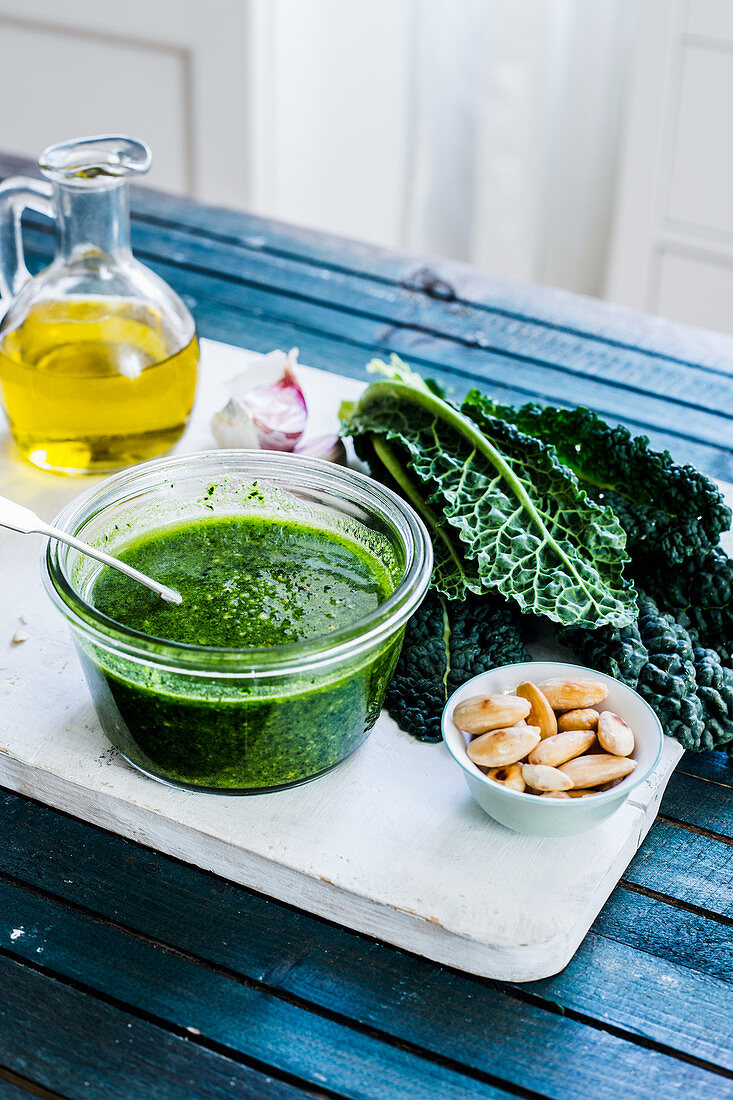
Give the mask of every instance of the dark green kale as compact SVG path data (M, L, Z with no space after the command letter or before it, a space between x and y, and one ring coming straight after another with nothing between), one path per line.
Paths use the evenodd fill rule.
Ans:
M558 642L571 648L576 656L587 666L609 674L635 688L657 713L665 732L694 752L715 748L733 751L733 669L725 664L714 649L700 647L690 633L670 615L662 612L648 595L641 593L639 599L640 612L637 624L619 629L603 627L595 631L574 627L560 629L556 634Z
M377 362L369 366L387 377L368 386L356 403L343 409L343 432L353 438L357 455L368 463L373 476L391 481L419 512L432 534L435 552L433 583L448 599L461 599L469 592L499 594L516 603L522 612L543 615L559 623L598 626L606 622L621 626L636 617L635 591L622 572L627 559L625 534L611 509L592 500L570 469L558 460L553 447L518 430L512 423L483 414L476 422L439 397L396 356L390 365Z
M594 412L583 408L569 410L530 404L517 409L493 403L473 390L462 404L462 411L479 422L483 413L506 419L525 433L555 447L558 457L574 471L580 483L597 502L611 506L626 532L631 559L627 570L640 590L638 623L619 629L607 625L594 630L572 625L557 632L558 641L569 646L583 662L635 686L657 712L665 731L694 751L726 746L731 751L733 739L733 562L718 544L720 535L731 526L731 513L716 485L692 467L675 463L669 453L651 451L647 437L633 437L625 428L606 425Z
M386 694L385 707L402 729L423 741L440 741L442 712L450 694L474 675L493 667L531 659L519 635L518 618L513 606L495 597L470 595L464 600L448 600L431 588L423 603L408 623L400 658Z
M716 548L701 560L691 559L673 570L661 566L648 572L643 580L644 589L655 601L661 609L669 613L703 645L719 650L727 645L728 651L733 640L733 562L722 549Z
M517 409L490 401L474 389L467 395L461 408L465 415L475 419L485 412L513 423L523 432L554 446L559 458L573 470L587 492L600 503L611 506L627 535L627 546L635 566L635 575L641 580L645 565L656 570L662 561L665 566L676 565L690 558L700 559L716 548L720 535L731 526L731 512L717 486L694 467L676 463L669 453L651 450L646 436L633 437L623 426L612 427L587 408L566 409L529 403Z
M733 669L722 665L717 653L713 650L696 646L693 651L697 685L697 695L702 704L704 714L705 732L701 749L724 748L729 752L733 752Z
M593 631L579 627L562 628L556 634L557 641L562 645L569 647L585 665L612 676L631 687L636 688L641 671L647 663L649 654L642 640L637 622L621 628L614 628L608 625Z
M676 463L668 452L654 452L646 437L633 437L626 428L609 426L588 408L566 409L529 404L517 409L497 403L473 390L459 407L467 423L455 421L456 409L446 405L437 411L428 398L407 400L399 385L370 387L369 422L352 421L351 434L368 433L367 450L360 452L384 480L397 473L393 486L418 505L420 493L436 548L435 582L449 597L490 586L526 611L564 624L555 636L584 663L636 687L657 713L665 731L693 751L722 747L733 753L733 562L719 545L720 535L731 527L731 513L715 483L691 466ZM632 581L642 590L637 621L612 612L592 616L565 608L558 614L549 558L525 577L514 572L523 533L536 513L546 518L547 475L557 476L556 464L563 464L581 492L574 497L585 509L588 499L616 514L629 552L625 583L618 573L620 560L617 533L604 519L588 547L603 578L614 577L612 586L618 606L633 599ZM415 623L415 646L406 645L393 707L412 714L397 719L418 735L437 740L442 702L457 683L485 667L525 656L498 656L491 647L500 638L495 625L481 633L480 618L474 625L474 642L459 647L460 605L431 599ZM547 523L547 534L560 546L569 527L566 507ZM424 384L398 361L391 366L393 380L420 388ZM495 537L511 511L516 526L506 546ZM383 450L385 440L387 459L399 453L400 461L375 461L369 449ZM498 485L505 494L510 481L517 500L507 494L495 516ZM510 615L508 647L522 646ZM512 477L494 478L502 461L512 470ZM474 456L478 439L486 452L478 469ZM508 573L498 584L493 575L498 562ZM469 654L458 678L459 660L451 650ZM515 507L525 486L530 507ZM419 420L429 406L436 416L425 425ZM469 596L469 607L487 598ZM494 624L501 604L493 601ZM527 446L533 438L540 449Z
M697 683L692 642L687 632L670 616L659 611L653 600L642 596L640 600L639 633L649 655L647 663L639 675L637 689L657 713L665 733L676 738L687 748L696 751L708 746L704 744L705 732L703 704L697 695Z

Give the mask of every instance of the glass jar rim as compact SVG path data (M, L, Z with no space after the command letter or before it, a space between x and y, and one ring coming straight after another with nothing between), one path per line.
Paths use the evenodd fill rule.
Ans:
M402 627L421 603L430 581L433 559L431 542L424 524L413 508L387 487L360 472L319 459L263 450L223 449L170 456L143 463L103 480L72 500L57 516L53 525L76 536L81 526L114 504L170 479L178 470L196 467L207 480L216 475L225 476L246 471L247 476L276 479L285 477L287 489L328 493L374 513L397 533L406 558L405 572L392 594L371 613L326 636L276 646L229 649L161 640L118 623L102 614L76 590L64 566L72 549L56 540L50 540L42 556L43 581L49 596L73 627L98 646L124 655L129 659L173 672L186 671L209 677L273 676L300 671L324 671L327 667L354 658L374 648Z

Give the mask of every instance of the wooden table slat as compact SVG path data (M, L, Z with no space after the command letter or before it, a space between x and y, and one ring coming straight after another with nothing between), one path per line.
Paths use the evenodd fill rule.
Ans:
M583 388L583 400L613 416L623 409L643 423L720 445L726 438L733 412L733 378L697 377L687 367L665 381L671 397L676 394L688 403L678 405L665 394L660 396L662 372L651 358L645 365L646 385L631 387L629 379L640 370L627 367L628 355L592 356L586 376L578 376L577 347L560 354L552 348L557 338L553 331L536 327L534 334L516 337L511 355L494 346L482 347L451 336L451 332L432 332L415 326L414 321L400 316L393 301L382 317L345 309L342 302L322 290L321 300L309 299L302 278L289 287L272 279L273 272L258 268L250 272L251 283L231 276L240 265L240 257L216 253L216 271L210 250L197 244L208 261L209 270L199 268L185 246L158 239L138 254L181 293L215 292L217 301L251 312L259 310L271 317L278 317L369 348L384 346L424 363L439 364L471 381L502 385L503 377L526 401L534 396L577 402L580 384ZM51 258L51 238L32 231L28 236L32 255ZM516 358L522 345L528 358ZM361 297L351 289L352 304ZM320 290L324 280L315 280Z
M719 453L717 466L708 469L717 476L733 476L728 444L733 397L725 395L726 385L733 391L733 382L723 378L702 378L681 367L667 378L666 388L688 404L678 404L661 394L663 366L648 358L640 375L647 379L643 386L628 389L635 366L627 364L629 354L590 352L584 377L577 374L583 364L582 345L556 348L559 338L555 331L535 325L534 333L513 333L511 354L439 333L424 331L395 314L393 301L383 317L373 317L346 309L322 291L323 279L314 279L325 301L309 300L280 285L267 287L273 272L260 269L257 285L249 285L231 277L223 278L221 268L237 269L240 259L221 252L215 253L196 242L211 268L218 264L218 273L193 267L184 242L177 249L170 242L156 239L140 257L193 302L197 316L199 296L247 313L261 313L308 333L316 326L318 333L363 347L364 364L374 352L397 351L430 373L455 375L461 388L480 382L495 392L499 386L513 402L535 399L573 404L578 402L578 386L583 386L582 399L611 420L625 419L637 430L664 431L671 435L675 454L688 440L702 441ZM29 254L37 266L50 259L51 237L32 231L28 235ZM479 332L476 339L491 345L491 337ZM462 318L465 333L472 328L471 318ZM351 288L350 299L358 302L360 295ZM531 358L517 359L521 347ZM314 352L314 365L325 366ZM298 331L293 334L302 344Z
M729 888L733 878L733 845L703 836L658 819L648 834L645 842L630 864L623 879L703 910L708 914L729 919L733 917L733 894Z
M309 1067L318 1066L318 1084L345 1095L376 1098L438 1094L441 1098L505 1094L384 1042L376 1053L377 1038L322 1017L267 992L138 939L6 884L0 886L0 936L4 942L14 922L25 921L25 931L11 944L14 953L31 961L41 957L46 968L173 1025L195 1027L205 1038L250 1058L259 1057L280 1072L308 1080ZM492 1076L505 1075L520 1088L551 1095L612 1097L620 1084L626 1095L646 1096L648 1087L662 1094L680 1079L700 1094L717 1083L717 1076L693 1066L683 1067L666 1053L638 1048L633 1042L518 1001L510 1011L491 1013L491 1043L486 1045L485 1016L472 1044L459 1038L461 1001L445 1004L437 1021L433 1010L427 1019L411 1019L409 1039L413 1045L426 1033L431 1048L459 1063L472 1054L471 1068ZM567 1061L582 1044L587 1059L582 1080L567 1082ZM340 1007L342 984L335 973L330 1000ZM449 1013L456 1021L447 1035L443 1021ZM642 1088L637 1075L642 1064L647 1078ZM114 973L99 960L116 959ZM545 1052L541 1061L532 1056L539 1046ZM373 1065L379 1063L379 1081L374 1081Z
M0 1065L0 1100L29 1100L33 1097L43 1100L66 1100L59 1093L45 1088L34 1082L15 1073Z
M1 1057L7 1067L72 1100L93 1097L98 1100L151 1100L151 1087L156 1100L179 1100L193 1091L197 1100L231 1100L232 1094L243 1100L292 1100L314 1094L299 1084L279 1081L268 1073L239 1063L225 1054L213 1051L79 991L14 960L0 954L0 1011Z
M683 773L678 770L672 776L665 791L660 809L661 814L675 821L706 830L721 837L733 840L733 814L731 810L731 790L717 783L710 783L696 776Z
M717 978L722 982L720 1007L725 1015L730 997L729 983L733 970L733 939L727 922L705 916L650 895L642 889L627 882L615 890L592 926L592 933L620 944L632 952L627 958L632 961L634 952L652 955L658 959L696 972L705 977ZM649 995L650 1014L661 1008L667 1013L669 1006L663 1003L666 996L666 980L662 977L641 992ZM674 1010L681 1031L685 1030L688 1019L696 1015L694 994L683 1002L672 1001L678 1006ZM548 981L564 984L562 974ZM587 976L590 985L594 985L590 971ZM639 1019L644 1020L643 1010Z
M733 787L733 757L721 751L712 751L701 753L686 753L678 766L678 770L684 774L698 777L706 782L718 785L728 790ZM730 812L733 817L733 799L730 799Z
M498 399L515 403L535 399L573 406L578 400L578 386L583 386L583 399L612 422L624 422L635 432L649 434L655 446L669 448L680 460L691 461L715 477L733 479L733 458L727 443L730 421L720 413L720 402L715 411L676 406L654 393L637 393L609 384L607 363L597 377L584 379L559 371L543 361L522 363L492 350L470 347L440 335L433 335L387 320L371 319L269 290L241 285L224 278L172 264L151 254L143 258L174 286L194 312L201 333L263 350L293 342L299 344L304 362L365 379L365 365L371 357L396 351L461 394L473 385L487 386ZM39 270L51 256L51 237L32 231L26 236L30 270ZM688 392L700 390L699 379L689 379Z
M49 971L122 1003L165 1025L180 1029L194 1027L203 1039L241 1055L250 1063L261 1062L286 1079L296 1078L315 1090L322 1088L351 1097L379 1100L385 1095L397 1098L438 1095L449 1100L507 1095L502 1088L497 1089L409 1051L404 1050L289 1001L260 987L215 971L172 952L5 883L0 883L0 943L6 945L14 928L17 934L9 949L17 958L40 963ZM375 1079L373 1067L379 1063L379 1080ZM115 959L114 969L107 966L108 959Z
M624 349L644 352L668 360L725 371L733 370L733 338L567 291L496 276L460 262L434 257L429 259L264 218L244 211L207 206L186 197L172 195L135 185L132 189L132 223L146 222L163 230L185 231L208 240L213 248L239 247L273 256L297 260L306 267L317 267L408 288L439 300L447 292L460 302L590 338ZM40 175L35 164L27 158L0 153L0 177L18 173Z
M474 1066L488 1072L485 1037L488 1018L501 1059L532 1060L532 1037L551 1029L553 1049L565 1047L560 1017L512 998L492 985L436 967L284 907L187 866L8 794L0 805L0 824L9 819L12 828L0 830L0 869L72 903L82 905L145 936L157 936L175 948L205 957L209 962L326 1007L337 999L339 1009L364 1024L428 1045L445 1056L480 1059ZM676 965L676 997L667 997L667 970L658 981L631 991L615 982L618 974L633 961L635 949L608 942L602 952L597 948L591 959L584 944L576 957L576 966L585 967L584 988L591 990L602 975L597 966L601 957L609 974L607 1011L619 1028L637 1012L636 1032L660 1044L674 1039L676 1048L690 1057L706 1057L713 1037L726 1020L728 991L723 983ZM567 1002L567 1009L580 1011L566 985L555 989L552 978L543 987L548 1004ZM60 842L56 855L39 869L33 856L51 830ZM701 1028L694 1006L702 988L706 990L708 1032ZM634 930L652 923L646 898L637 905ZM651 959L636 964L650 977L656 972ZM700 923L700 919L680 911L681 922ZM585 1042L595 1041L590 1028ZM573 1031L571 1046L580 1040ZM185 910L185 925L178 917Z
M308 269L279 258L269 258L265 264L261 255L237 248L223 249L212 254L210 241L195 240L177 230L168 230L165 237L140 224L133 233L135 252L142 257L166 262L218 278L225 276L249 289L258 288L300 298L370 320L413 328L483 350L499 352L509 360L541 363L579 377L602 378L623 389L656 395L663 381L665 398L669 403L721 412L733 408L733 372L672 363L649 354L625 348L622 356L614 346L589 336L580 336L527 320L521 321L459 304L443 303L396 286L389 293L380 285L342 273L326 274L321 269Z

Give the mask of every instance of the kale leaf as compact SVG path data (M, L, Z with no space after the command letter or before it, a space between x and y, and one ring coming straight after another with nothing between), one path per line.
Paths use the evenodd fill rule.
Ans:
M665 733L676 738L687 748L696 750L700 749L705 729L703 707L696 693L697 685L692 644L688 634L672 617L659 611L654 601L643 596L640 600L639 633L649 655L648 660L640 673L637 689L658 714Z
M733 562L717 542L731 523L731 512L715 484L691 466L675 463L669 453L650 450L648 439L608 425L589 409L563 409L530 404L514 410L471 391L458 411L394 357L388 383L376 383L355 408L348 430L375 473L412 501L432 528L436 552L435 583L443 593L466 599L463 603L432 593L410 626L387 706L405 729L427 740L439 738L440 713L451 690L483 668L526 658L515 609L560 623L555 637L584 663L634 686L658 714L665 732L693 751L722 748L733 754ZM628 612L635 595L620 576L625 557L619 527L628 539L628 571L640 590L638 618ZM573 500L579 502L575 523L595 528L587 537L569 537ZM567 567L558 547L579 570L553 588L554 573ZM495 597L470 595L490 589ZM591 562L591 581L583 569Z
M368 463L374 475L393 484L415 506L431 529L435 548L434 584L447 598L464 598L468 592L494 591L515 602L523 612L542 615L560 623L596 626L608 623L621 627L636 617L635 593L621 572L627 559L624 532L611 509L590 499L571 471L559 461L553 449L475 404L473 420L438 396L395 356L391 366L369 364L389 378L372 384L348 411L343 431L354 438L357 454Z
M672 571L664 563L647 572L644 578L644 588L664 611L671 613L680 624L705 646L717 649L725 645L729 647L733 638L733 562L721 548L716 548L700 560L690 558Z
M716 547L721 533L731 528L731 512L717 486L694 467L676 463L668 452L650 450L648 437L635 437L623 426L611 427L588 408L566 409L529 403L517 409L496 403L473 390L466 397L461 408L471 418L484 412L513 424L521 431L553 446L561 460L573 470L589 493L597 500L612 507L627 534L629 551L635 566L634 575L640 580L646 568L657 569L661 557L667 565L676 565L690 558L700 559Z
M640 634L638 622L618 628L608 625L593 630L575 626L560 628L555 635L560 645L568 646L585 665L612 676L631 687L636 688L642 670L650 658Z
M439 741L441 737L441 718L445 703L454 690L478 673L504 664L525 661L531 659L519 634L518 615L512 605L492 595L477 596L469 594L465 600L448 600L431 587L421 606L408 622L401 654L386 693L385 708L404 731L423 741Z
M703 647L695 647L693 652L697 683L697 695L702 703L705 727L705 734L700 747L704 749L711 748L726 749L729 753L733 752L733 668L723 666L716 651Z
M569 646L584 664L611 675L636 688L657 713L665 733L676 738L690 751L700 751L717 748L733 752L733 668L727 666L715 650L698 646L694 637L672 616L661 611L649 595L639 594L639 623L619 629L604 627L594 631L573 627L561 629L556 634L559 643Z

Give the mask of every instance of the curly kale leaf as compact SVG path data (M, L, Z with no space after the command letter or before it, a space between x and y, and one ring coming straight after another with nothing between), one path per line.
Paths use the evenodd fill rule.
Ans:
M642 670L648 662L649 654L642 640L637 622L618 628L607 625L594 631L575 626L560 628L555 635L560 645L568 646L585 665L612 676L631 687L636 688Z
M690 465L677 464L668 452L650 450L648 437L633 437L624 426L611 427L588 408L565 409L529 403L517 409L490 401L476 391L471 391L460 408L470 418L482 411L512 423L521 431L554 446L560 459L572 469L591 496L612 508L626 532L635 575L641 583L646 565L655 570L661 557L668 566L703 557L717 545L720 535L731 526L731 512L715 484Z
M390 378L370 385L353 408L343 431L354 438L357 454L369 463L373 474L392 483L416 507L432 530L436 554L434 584L449 598L464 598L467 592L494 591L515 602L523 612L544 616L561 623L593 626L609 623L619 626L635 620L635 593L621 575L626 557L624 533L612 511L590 499L572 472L560 463L551 447L478 408L473 421L435 394L394 356L392 366L378 365Z
M669 613L703 645L720 651L721 647L730 647L733 637L733 562L722 549L716 548L701 561L689 560L673 570L662 565L647 574L643 581L645 590L663 610Z
M693 654L697 684L697 695L701 702L704 714L705 732L700 749L724 748L733 753L733 668L722 665L718 654L709 648L694 647Z
M408 624L400 657L386 694L385 707L401 728L422 741L440 741L442 711L450 694L474 675L493 667L530 659L517 629L517 616L511 606L491 596L470 596L464 601L449 601L432 589Z
M665 733L676 738L688 749L696 751L718 748L733 752L733 671L715 650L697 645L695 637L670 615L662 612L648 595L641 593L639 599L640 610L638 623L619 629L606 626L594 631L576 627L562 628L555 634L559 642L570 647L578 658L590 667L609 674L637 689L657 713Z
M703 747L704 729L704 714L702 704L696 693L697 686L692 643L686 631L670 616L660 612L653 600L641 596L638 625L641 638L649 654L649 660L640 673L637 689L657 713L665 732L680 741L686 748L696 751Z

